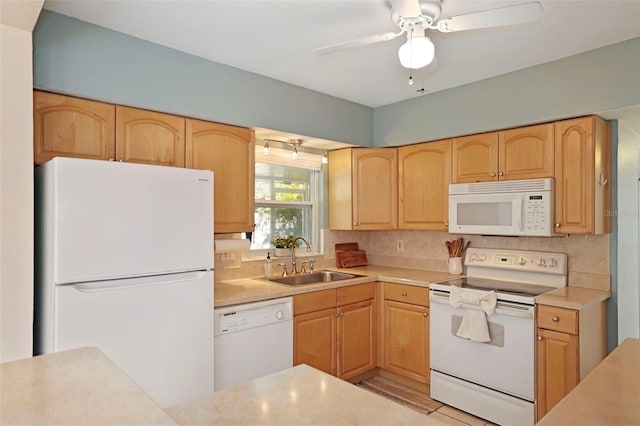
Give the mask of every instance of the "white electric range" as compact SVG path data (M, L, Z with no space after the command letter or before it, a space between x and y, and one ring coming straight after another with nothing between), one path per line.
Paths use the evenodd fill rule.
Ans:
M567 256L563 253L554 253L500 249L468 248L465 259L467 273L466 277L430 284L430 338L431 394L432 398L498 424L534 425L536 420L535 395L535 296L567 285ZM456 308L450 304L450 290L452 285L481 296L494 292L497 297L495 312L486 318L490 337L488 342L473 341L456 335L466 310L483 310L477 304L464 304Z

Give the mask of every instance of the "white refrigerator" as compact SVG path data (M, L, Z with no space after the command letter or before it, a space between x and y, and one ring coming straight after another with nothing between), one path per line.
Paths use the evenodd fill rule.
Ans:
M84 346L97 346L163 408L214 392L213 225L213 172L138 164L58 157L36 168L36 251L35 354L56 352Z

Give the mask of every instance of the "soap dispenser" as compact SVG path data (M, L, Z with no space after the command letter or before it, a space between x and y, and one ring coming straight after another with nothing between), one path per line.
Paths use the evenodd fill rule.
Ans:
M264 273L266 278L270 278L272 275L273 271L273 267L272 260L270 256L270 252L268 252L267 255L264 265Z

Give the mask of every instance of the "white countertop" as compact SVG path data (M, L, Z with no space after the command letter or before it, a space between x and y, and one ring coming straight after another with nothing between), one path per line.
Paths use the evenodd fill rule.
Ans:
M168 414L182 425L272 425L276 426L297 425L364 425L368 426L385 425L407 425L440 426L445 424L430 416L425 415L313 368L306 365L299 365L271 375L216 392L212 395L167 409Z
M214 306L219 307L259 301L328 289L375 281L383 281L427 287L430 283L459 277L446 272L389 267L385 266L369 265L370 266L344 269L334 268L327 268L332 270L360 275L364 277L336 281L328 283L308 284L294 287L264 280L251 278L240 279L216 282L214 286Z
M66 425L112 425L116 426L137 425L177 425L169 416L110 360L97 348L82 348L73 350L39 356L0 365L0 425Z
M537 424L540 426L590 425L615 426L628 426L640 424L640 340L629 338L624 341L612 352L593 370Z

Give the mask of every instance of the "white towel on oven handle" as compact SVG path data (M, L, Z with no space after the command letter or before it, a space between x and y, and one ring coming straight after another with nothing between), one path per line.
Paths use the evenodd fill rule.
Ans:
M483 310L469 309L465 309L461 323L456 333L457 336L479 342L490 342L490 336L486 316L492 315L495 311L497 301L497 297L494 291L486 292L469 291L455 286L451 286L450 293L450 305L457 308L464 304L473 305L479 305Z

